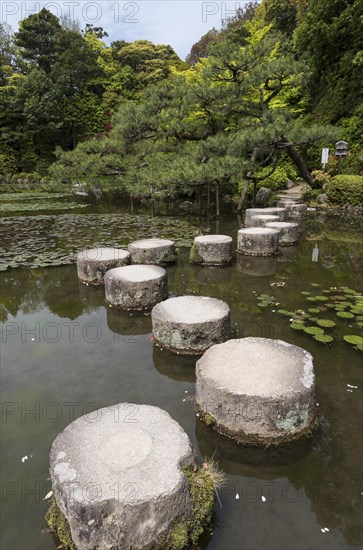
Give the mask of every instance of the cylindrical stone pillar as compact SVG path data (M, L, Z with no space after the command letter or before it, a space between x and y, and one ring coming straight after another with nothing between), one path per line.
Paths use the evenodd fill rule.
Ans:
M127 250L112 248L96 248L81 251L77 257L77 271L80 282L87 285L102 285L105 273L109 270L113 268L124 266L130 263L130 254Z
M166 239L151 238L132 242L128 247L128 251L130 252L132 264L148 264L155 265L171 263L175 261L176 257L175 245L174 241Z
M223 301L213 298L201 296L181 296L166 300L153 308L151 313L153 330L155 342L163 348L185 355L196 355L201 354L213 344L223 342L229 338L230 332L230 311L228 305Z
M307 205L305 204L289 204L285 206L285 207L287 211L287 219L303 219L307 217Z
M190 262L206 265L222 265L230 263L232 258L232 238L225 235L205 235L196 237L190 253Z
M151 308L159 302L166 299L168 294L167 287L167 275L166 270L158 266L146 265L132 265L113 269L107 272L104 278L106 302L110 305L122 309L131 309L138 310Z
M292 245L297 243L299 236L299 226L297 223L287 222L271 222L266 224L266 228L268 228L279 231L279 245L283 246L286 245Z
M251 227L238 230L237 239L237 251L245 255L258 256L269 256L277 253L278 249L278 241L279 231L268 228L257 227Z
M212 347L198 360L196 367L196 402L203 418L220 432L234 439L239 443L266 444L287 442L308 433L315 419L316 410L313 363L311 354L301 348L279 340L252 337L229 341Z
M278 216L279 221L284 221L287 215L287 211L285 208L275 207L270 207L266 208L254 208L246 209L245 218L245 227L253 226L252 218L257 215L271 215Z
M167 542L172 531L183 532L187 541L190 534L184 526L195 521L190 479L198 474L194 451L188 436L182 428L166 411L154 406L125 403L115 405L97 410L78 418L65 428L53 442L50 455L50 473L56 505L68 523L72 540L77 550L112 549L125 549L145 550L149 548L170 548ZM203 521L208 518L200 517L198 526L203 532ZM197 483L203 483L201 476L196 478Z
M279 216L275 215L253 215L250 219L250 226L257 227L265 227L267 223L272 222L279 221Z

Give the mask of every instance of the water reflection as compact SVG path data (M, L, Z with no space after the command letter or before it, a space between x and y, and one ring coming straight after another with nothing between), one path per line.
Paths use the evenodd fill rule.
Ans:
M262 257L246 256L242 254L237 254L237 270L241 273L254 276L261 277L271 276L275 274L279 268L277 256Z
M209 457L214 456L223 470L227 473L234 475L244 475L246 470L246 465L265 468L290 464L302 458L311 448L313 439L305 438L299 441L278 447L271 446L266 448L250 446L242 446L216 432L212 427L208 426L203 421L196 421L196 436L200 451L204 456Z
M150 312L130 312L118 310L107 306L107 324L110 330L114 333L127 336L142 335L148 334L152 332Z
M196 358L186 357L168 352L168 351L159 349L158 347L154 346L153 351L153 360L154 366L159 373L170 378L170 379L180 381L195 383L195 368Z

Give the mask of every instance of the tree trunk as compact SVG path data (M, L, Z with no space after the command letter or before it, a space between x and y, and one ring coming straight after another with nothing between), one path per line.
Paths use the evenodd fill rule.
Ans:
M300 176L312 187L314 187L315 183L313 178L304 160L299 153L293 146L286 147L286 151L290 158L297 168Z
M246 179L244 185L243 190L242 190L237 210L238 213L242 212L243 207L248 190L249 185L250 181L249 179ZM251 157L251 162L255 162L257 155L257 149L256 146L253 150ZM247 178L249 178L252 174L252 170L249 170L247 174Z
M253 186L253 206L255 209L256 205L256 201L257 189L257 183L258 182L254 181Z
M210 184L208 181L207 190L207 209L209 213L210 207L210 203L211 195L210 197L211 193Z
M220 218L220 188L219 183L216 183L216 215L217 219Z

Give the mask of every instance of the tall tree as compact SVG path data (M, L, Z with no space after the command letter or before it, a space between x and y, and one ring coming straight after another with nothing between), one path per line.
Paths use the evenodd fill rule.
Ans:
M57 57L57 45L58 47L57 35L61 28L58 18L44 7L39 13L31 15L19 23L19 29L15 36L15 43L20 49L21 56L29 63L24 65L23 70L28 73L32 68L37 68L42 70L49 75Z

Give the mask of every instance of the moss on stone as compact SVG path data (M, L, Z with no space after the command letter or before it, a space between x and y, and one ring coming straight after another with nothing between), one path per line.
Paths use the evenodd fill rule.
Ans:
M162 546L163 550L181 550L189 544L196 545L203 532L211 525L213 513L215 496L215 488L213 478L209 473L208 468L203 467L196 471L189 467L182 469L189 483L189 489L192 502L192 514L188 517L176 522L170 531Z
M50 505L46 513L45 518L51 532L56 535L59 540L62 544L65 550L75 550L75 546L72 539L69 524L67 520L60 510L56 503L54 496L50 501Z
M215 496L215 482L213 478L213 469L209 472L207 463L203 467L196 471L191 467L183 468L183 472L189 483L189 491L192 503L192 513L187 517L177 521L167 535L157 544L152 544L152 550L181 550L188 545L195 545L202 534L211 525L213 513ZM75 550L76 548L72 539L69 524L57 505L53 497L45 517L51 531L59 540L62 544L65 550Z
M193 244L190 251L190 258L189 258L191 263L203 263L204 260L203 259L198 252L197 248L195 244Z

